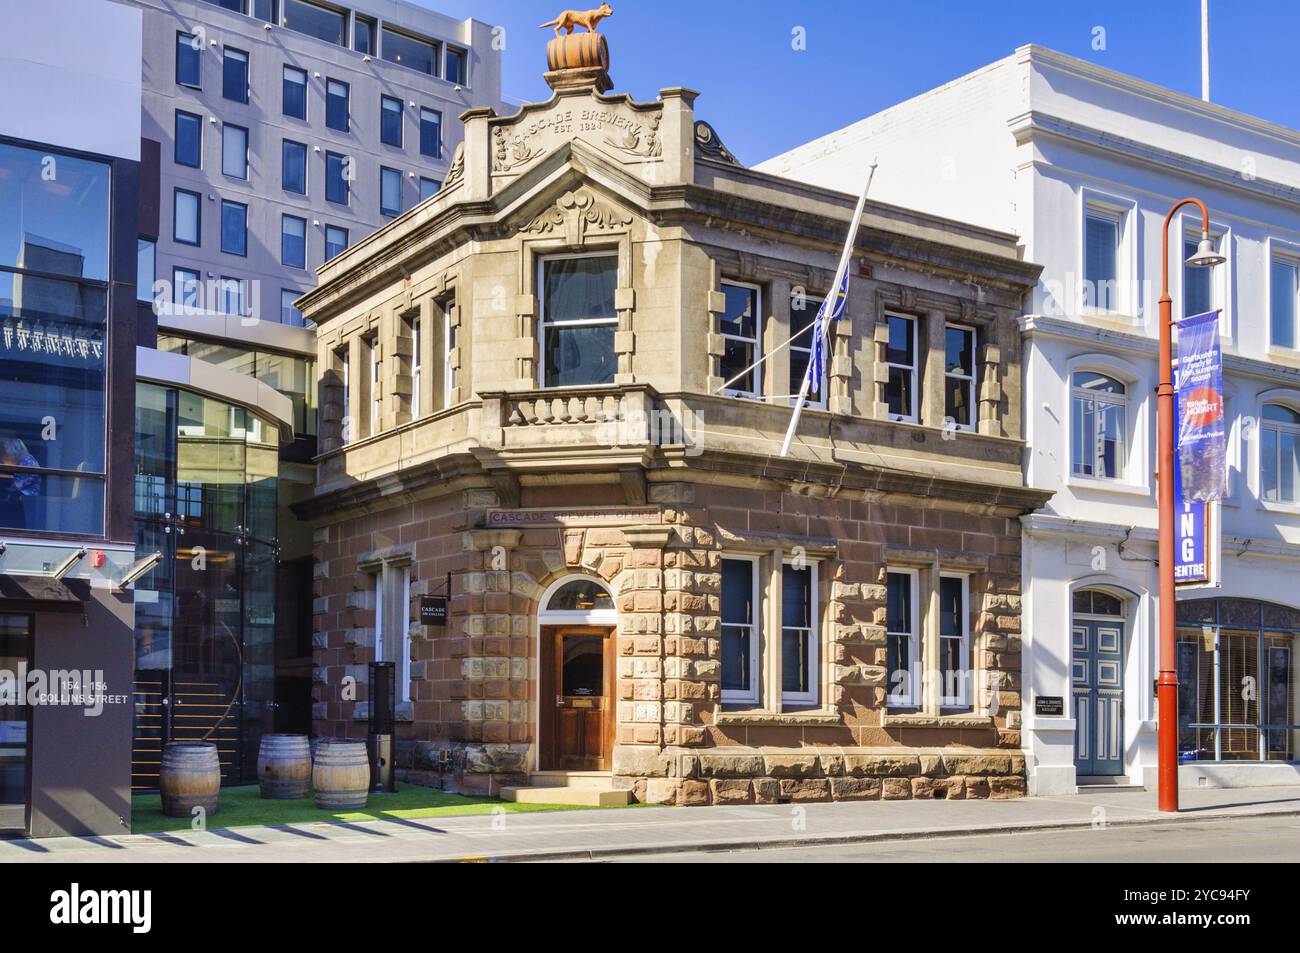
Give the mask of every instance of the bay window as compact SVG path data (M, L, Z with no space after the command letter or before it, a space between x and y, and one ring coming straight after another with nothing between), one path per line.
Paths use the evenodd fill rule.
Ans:
M542 387L566 387L613 383L616 364L614 345L618 317L614 306L618 275L617 255L580 256L568 256L542 259L539 265L540 328L542 357L541 380Z

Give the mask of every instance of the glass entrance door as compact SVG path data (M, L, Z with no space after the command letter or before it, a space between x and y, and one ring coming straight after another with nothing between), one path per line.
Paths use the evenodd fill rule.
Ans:
M27 810L29 794L30 736L30 711L26 703L26 682L20 675L30 665L32 644L32 617L25 614L2 613L0 617L0 670L8 674L4 687L0 689L0 831L25 832L27 828Z

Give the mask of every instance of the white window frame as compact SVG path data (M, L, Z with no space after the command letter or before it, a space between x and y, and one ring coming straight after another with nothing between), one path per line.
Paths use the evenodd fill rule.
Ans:
M809 571L810 605L808 636L808 652L809 692L787 692L782 687L781 696L782 706L808 706L820 704L821 671L820 634L819 562L815 560L804 560ZM783 660L784 638L787 629L783 619L778 620ZM785 566L795 567L795 560L787 559L782 562L782 573Z
M919 327L920 321L918 317L894 311L887 311L885 315L886 321L886 335L888 335L888 319L895 318L910 322L912 339L913 365L896 364L888 360L888 337L886 337L885 360L887 382L889 368L900 369L908 373L911 379L911 414L903 415L887 411L888 419L896 422L919 423L919 395L918 390L920 357L919 350Z
M761 659L763 654L762 635L762 591L760 587L759 571L760 557L741 554L728 554L722 557L724 561L746 562L750 564L751 591L750 650L750 690L722 689L721 700L722 704L759 705L761 697ZM723 621L721 604L719 637L721 644L722 626L737 624Z
M457 330L452 321L451 309L455 307L454 299L447 299L442 306L443 318L443 382L444 386L443 401L444 408L452 407L453 401L453 395L456 384L456 371L452 359L452 352L456 346L456 338Z
M1085 366L1072 366L1069 370L1069 407L1068 436L1069 442L1068 465L1068 475L1070 479L1106 483L1125 483L1130 463L1129 456L1132 451L1132 404L1130 396L1133 385L1110 370ZM1076 402L1079 398L1092 401L1094 405L1122 406L1124 410L1123 431L1124 445L1118 458L1119 468L1115 476L1098 475L1097 471L1097 461L1093 461L1094 472L1090 474L1075 473L1075 441L1074 426L1076 422ZM1109 378L1126 388L1122 399L1116 399L1113 395L1086 390L1075 385L1074 376L1079 373L1092 373Z
M1080 196L1081 201L1078 225L1078 258L1079 292L1075 304L1078 314L1084 316L1096 316L1133 323L1137 322L1137 312L1140 302L1133 301L1138 267L1134 224L1137 205L1130 199L1083 189ZM1087 302L1086 290L1090 287L1087 271L1087 221L1090 216L1110 220L1116 224L1115 277L1114 308L1103 308ZM1097 296L1093 288L1094 303Z
M1270 239L1268 243L1267 269L1266 274L1268 319L1267 324L1268 348L1288 352L1300 351L1300 247L1294 246ZM1290 345L1275 343L1273 336L1273 297L1274 293L1273 282L1274 265L1281 262L1295 271L1296 277L1296 292L1293 297L1292 308L1292 341Z
M248 157L251 137L249 128L232 123L222 123L221 150L221 167L223 176L242 181L249 181L249 161ZM234 153L234 157L238 159L241 169L237 172L228 171L227 161L231 156L228 145L228 141L234 141L227 138L235 133L242 134L243 138L243 149Z
M905 567L887 567L886 588L889 574L903 575L909 577L911 615L909 632L887 630L888 621L886 613L887 641L890 636L904 635L908 637L908 677L904 694L893 694L894 672L886 671L886 708L920 708L921 701L917 694L917 670L919 662L921 633L919 595L919 569Z
M417 419L421 416L422 378L423 371L422 364L422 329L423 317L419 315L414 315L411 321L412 339L413 345L411 367L411 393L410 397L411 405L410 416L412 420Z
M370 415L369 419L370 423L369 435L374 436L379 432L380 416L380 406L379 395L382 370L382 364L378 354L379 335L375 333L364 339L367 346L367 353Z
M813 336L817 330L815 324L811 328L808 348L794 343L795 337L803 331L805 325L813 322L805 320L810 314L814 320L821 305L810 307L815 298L804 293L805 307L799 312L794 306L795 295L792 291L789 313L790 322L789 333L790 341L789 350L791 354L795 352L806 353L811 363ZM818 385L819 399L815 400L810 397L806 402L806 406L823 409L827 407L830 357L830 347L833 336L828 334L823 356L822 378ZM791 377L791 384L796 390L790 397L791 406L797 403L797 389L801 384L796 385ZM798 321L795 314L799 315Z
M947 695L947 686L938 665L940 660L936 659L936 668L939 672L939 703L941 709L969 709L971 705L971 685L972 675L970 637L970 578L968 574L953 572L941 572L939 576L941 588L943 579L958 579L961 584L961 602L960 631L958 636L944 636L941 628L938 634L938 644L942 660L943 642L957 640L960 644L960 665L958 681L958 695Z
M390 660L396 663L395 674L396 704L411 702L410 683L410 602L411 566L403 565L391 570L400 575L402 586L400 606L406 606L405 612L402 616L400 647L397 658ZM381 567L373 574L374 582L375 608L374 658L376 662L390 661L384 654L384 629L383 598L385 567Z
M1264 407L1274 405L1296 412L1300 412L1300 402L1286 394L1273 393L1264 395L1260 402L1259 424L1260 434L1257 453L1258 465L1256 469L1259 489L1258 498L1264 508L1278 508L1290 510L1300 508L1300 487L1295 499L1284 499L1280 497L1281 487L1280 444L1282 434L1291 435L1300 441L1300 426L1281 421L1268 420L1264 419ZM1263 433L1266 429L1276 435L1277 451L1272 462L1273 474L1278 486L1279 496L1275 499L1267 499L1264 494L1265 490L1263 449L1264 445Z
M537 371L539 387L543 389L567 389L575 385L546 384L545 336L548 328L611 326L617 331L618 323L617 310L611 318L575 319L552 322L546 317L546 307L544 277L546 263L551 261L581 259L610 258L617 260L619 256L617 251L593 251L587 252L542 255L537 257L535 278L537 291L536 298L538 312L537 329L537 342L538 350ZM616 288L620 279L616 278Z
M725 296L725 287L730 286L754 291L754 338L750 338L723 332L721 318L719 318L719 335L724 341L733 340L753 345L753 360L757 361L763 354L762 348L764 328L762 298L762 286L749 282L727 279L720 281L719 290ZM727 396L755 399L762 399L763 391L762 371L763 364L759 363L752 369L754 387L752 391L731 387L725 389L721 392Z
M964 382L968 393L968 406L970 410L970 422L962 425L953 420L953 427L958 430L974 433L978 428L978 393L977 389L978 367L978 330L973 326L948 321L945 325L945 353L944 364L945 398L947 393L946 386L948 380L959 380ZM949 328L970 334L971 371L969 376L948 371L946 353L946 335ZM948 417L945 407L945 418Z

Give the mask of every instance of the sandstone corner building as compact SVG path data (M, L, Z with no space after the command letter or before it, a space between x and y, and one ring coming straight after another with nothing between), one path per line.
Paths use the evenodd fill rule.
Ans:
M1014 236L870 202L856 242L848 304L788 459L776 455L810 354L809 325L832 280L854 197L742 168L694 109L695 91L665 88L654 103L606 93L605 62L594 68L550 72L554 97L505 117L483 108L465 113L465 138L443 190L321 268L321 285L298 303L319 329L321 447L316 498L297 507L315 525L314 734L363 737L369 712L368 662L396 663L398 764L407 779L467 792L521 796L532 785L584 784L645 802L688 804L883 798L1015 797L1026 790L1020 733L1021 517L1047 500L1023 484L1019 313L1040 269L1020 259ZM450 595L446 625L420 623L423 597Z

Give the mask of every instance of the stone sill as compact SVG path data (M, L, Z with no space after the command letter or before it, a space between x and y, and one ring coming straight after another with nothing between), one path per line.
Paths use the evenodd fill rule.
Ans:
M813 710L800 712L738 711L724 711L720 710L715 713L714 724L720 726L821 726L842 724L842 717L838 712Z
M892 714L887 712L882 715L882 727L945 728L992 728L997 726L993 716L965 714L934 715L915 713L900 713Z

